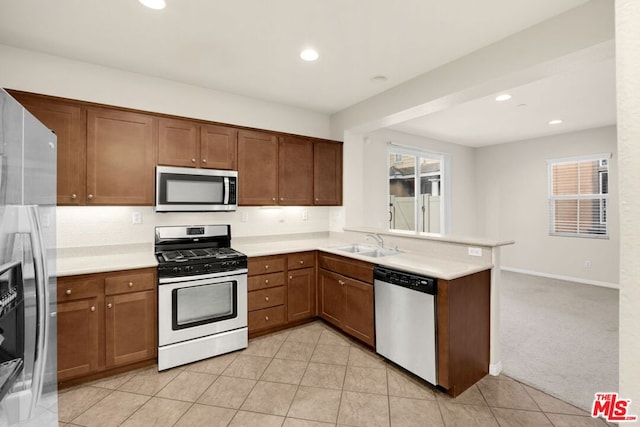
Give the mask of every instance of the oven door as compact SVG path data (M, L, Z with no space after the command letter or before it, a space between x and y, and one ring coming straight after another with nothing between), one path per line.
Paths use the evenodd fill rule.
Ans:
M159 313L159 345L163 346L241 328L247 327L247 278L246 269L233 272L216 273L204 276L197 276L192 280L177 278L178 282L160 284L158 289Z

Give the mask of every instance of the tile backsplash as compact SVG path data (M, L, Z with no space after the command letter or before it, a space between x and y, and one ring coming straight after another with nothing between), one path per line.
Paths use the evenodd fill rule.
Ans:
M280 207L276 208L254 207L241 207L234 212L192 213L156 213L153 207L91 206L80 207L57 207L57 247L64 248L90 246L153 243L155 226L213 224L231 224L232 237L264 236L282 234L325 232L330 229L331 215L331 207ZM141 223L133 224L135 217L139 217Z

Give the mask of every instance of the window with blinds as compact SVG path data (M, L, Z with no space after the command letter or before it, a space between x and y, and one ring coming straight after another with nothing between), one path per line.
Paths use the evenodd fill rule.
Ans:
M608 177L610 154L601 154L594 156L552 160L548 161L550 235L582 237L608 238L607 204L608 200Z

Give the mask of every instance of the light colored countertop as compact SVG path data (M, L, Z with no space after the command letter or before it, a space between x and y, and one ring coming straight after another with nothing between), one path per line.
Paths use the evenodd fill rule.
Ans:
M415 251L402 251L398 254L382 257L371 257L342 251L338 248L354 242L325 237L304 239L283 238L252 243L251 239L240 239L232 242L232 247L250 257L274 255L315 250L323 251L397 269L447 280L451 280L494 267L490 262L479 260L475 262L459 261L436 257ZM58 250L57 269L57 276L66 276L151 267L157 266L152 245L147 244L100 247L67 248Z
M102 247L62 248L57 250L57 276L67 276L114 271L153 267L157 267L157 262L154 255L152 246L148 244L136 244L132 245L121 245Z

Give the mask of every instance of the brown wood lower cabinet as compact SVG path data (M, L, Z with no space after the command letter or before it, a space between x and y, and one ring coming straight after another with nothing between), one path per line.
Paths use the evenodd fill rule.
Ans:
M155 268L75 276L59 277L57 285L58 315L57 337L58 341L58 378L60 382L91 376L108 370L155 359L157 352L157 301L156 292L157 284Z
M438 280L437 310L438 382L449 394L455 397L485 376L488 372L490 352L490 286L491 270L486 270L481 272L462 277L454 280Z
M318 290L319 316L352 336L373 347L375 346L373 268L373 264L321 252L319 256Z

